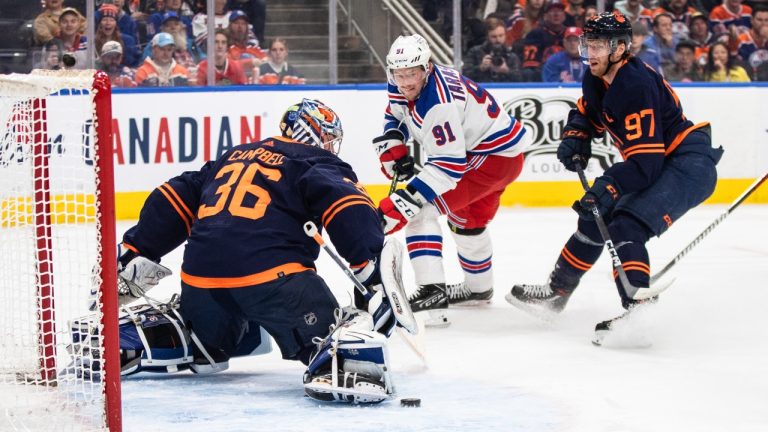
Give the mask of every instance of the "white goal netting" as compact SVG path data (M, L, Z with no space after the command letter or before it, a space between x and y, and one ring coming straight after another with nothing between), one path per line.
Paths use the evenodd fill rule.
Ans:
M102 269L109 268L103 260L102 233L111 227L102 226L102 176L113 174L99 171L99 145L106 146L104 155L111 158L111 142L99 143L96 94L100 90L94 88L94 71L36 71L31 74L0 75L0 430L103 430L107 428L107 398L105 394L103 304L99 291L102 281ZM96 292L94 313L89 310L91 292Z

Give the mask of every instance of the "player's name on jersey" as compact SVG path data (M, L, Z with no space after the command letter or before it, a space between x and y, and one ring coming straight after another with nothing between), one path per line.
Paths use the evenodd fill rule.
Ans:
M234 150L227 160L229 161L248 160L252 160L256 159L269 165L282 165L284 161L284 156L278 153L275 153L267 150L261 147L246 151Z

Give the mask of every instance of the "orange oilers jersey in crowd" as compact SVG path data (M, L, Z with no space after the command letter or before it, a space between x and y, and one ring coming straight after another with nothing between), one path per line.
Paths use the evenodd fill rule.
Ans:
M685 117L680 101L672 88L657 72L635 57L630 57L619 69L612 84L608 85L602 78L596 77L587 69L582 84L583 95L577 102L577 108L570 111L567 127L583 131L594 137L608 133L626 161L615 164L605 171L605 175L613 177L624 194L644 189L656 180L661 172L665 157L675 152L692 151L708 154L710 148L698 149L690 148L682 141L691 131L709 125L705 123L695 125Z
M256 143L240 145L223 154L217 161L207 163L198 171L186 172L169 180L151 193L141 211L139 222L124 235L123 242L148 258L156 260L186 241L181 278L187 284L201 288L235 288L259 284L290 274L313 269L319 253L319 245L304 233L303 226L308 220L326 229L339 254L351 264L358 265L379 255L383 244L383 234L375 206L362 187L350 166L328 151L278 137L274 137Z

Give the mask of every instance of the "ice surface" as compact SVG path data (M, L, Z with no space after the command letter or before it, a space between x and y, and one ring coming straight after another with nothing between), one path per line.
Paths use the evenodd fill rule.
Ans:
M229 371L206 378L185 372L174 375L141 374L123 380L124 429L128 431L445 431L768 431L768 321L765 306L768 302L768 205L746 205L738 209L671 271L678 279L642 321L643 336L653 344L648 348L634 348L623 343L597 348L590 343L595 323L619 315L622 311L611 277L607 252L585 278L559 320L549 325L531 317L504 302L503 296L513 283L544 281L576 222L575 213L566 209L502 209L492 224L496 289L493 304L485 309L451 309L451 327L426 331L423 337L429 364L426 368L396 335L391 341L393 370L398 397L379 406L361 407L317 403L304 397L301 385L302 365L282 360L276 352L265 356L233 360ZM660 269L726 208L722 206L708 206L693 210L660 239L653 240L649 246L653 269ZM317 266L343 304L352 285L323 253ZM177 289L181 248L162 261L175 271L153 294L170 293ZM446 229L445 253L449 283L461 278L452 241ZM422 408L402 408L397 401L401 397L421 397ZM406 287L413 288L410 266L405 266ZM131 225L120 223L119 234Z

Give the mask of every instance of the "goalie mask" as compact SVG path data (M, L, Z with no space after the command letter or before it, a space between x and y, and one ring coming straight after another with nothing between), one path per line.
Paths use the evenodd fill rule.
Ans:
M339 116L328 106L319 101L304 98L301 103L289 107L283 115L280 124L280 129L283 136L312 146L320 147L333 153L338 154L343 136L343 131Z

